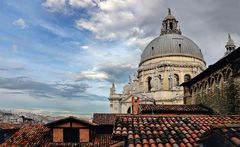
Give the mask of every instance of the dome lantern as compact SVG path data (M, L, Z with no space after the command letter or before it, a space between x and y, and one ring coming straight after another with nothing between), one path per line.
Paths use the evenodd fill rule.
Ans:
M162 23L161 34L159 35L170 34L174 34L172 33L177 34L181 34L181 32L179 28L178 27L178 22L175 17L171 14L171 10L172 9L168 8L168 14L165 18Z

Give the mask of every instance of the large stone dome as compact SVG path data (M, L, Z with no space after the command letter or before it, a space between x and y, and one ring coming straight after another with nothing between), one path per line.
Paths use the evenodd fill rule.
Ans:
M141 63L147 60L154 59L152 58L167 56L176 55L193 57L197 58L203 61L204 61L202 53L199 47L190 39L180 34L174 33L170 34L165 34L161 35L150 42L144 50L141 56Z
M179 27L178 26L178 22L175 17L171 14L171 10L169 8L168 10L168 14L163 21L162 24L161 32L160 36L151 41L144 50L141 56L141 60L140 64L141 64L146 61L154 58L166 56L184 56L197 58L205 63L203 57L202 53L199 47L190 39L182 35L182 33Z

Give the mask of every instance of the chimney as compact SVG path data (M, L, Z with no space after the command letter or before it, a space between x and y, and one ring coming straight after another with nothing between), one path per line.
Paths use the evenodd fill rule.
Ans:
M140 113L140 98L138 97L136 98L132 97L132 114L135 114L133 115L138 114Z

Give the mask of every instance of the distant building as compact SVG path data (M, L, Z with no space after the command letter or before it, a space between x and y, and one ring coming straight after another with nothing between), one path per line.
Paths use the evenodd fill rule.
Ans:
M153 40L147 45L142 54L137 73L133 78L129 78L129 82L124 87L123 93L117 94L115 90L115 85L113 84L111 89L109 98L110 104L110 111L113 113L131 113L131 97L134 96L154 98L157 104L183 104L183 88L179 86L182 83L189 80L194 77L205 69L205 62L200 48L190 39L182 35L180 28L178 26L178 22L169 9L168 15L164 19L162 23L161 31L160 35ZM141 103L149 103L146 101L142 100Z
M211 65L205 70L201 73L189 81L182 84L184 87L184 94L185 104L202 104L213 109L215 113L224 114L240 114L240 48L235 49L235 45L229 34L227 45L226 43L226 51L225 56L212 65Z

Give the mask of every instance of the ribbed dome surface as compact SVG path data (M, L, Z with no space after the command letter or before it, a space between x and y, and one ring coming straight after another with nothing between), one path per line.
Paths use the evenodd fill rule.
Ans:
M178 34L164 34L166 35L161 35L150 42L144 50L141 56L141 63L147 60L158 57L162 56L173 55L181 55L194 57L204 61L203 56L200 49L193 41L186 37L182 35Z

